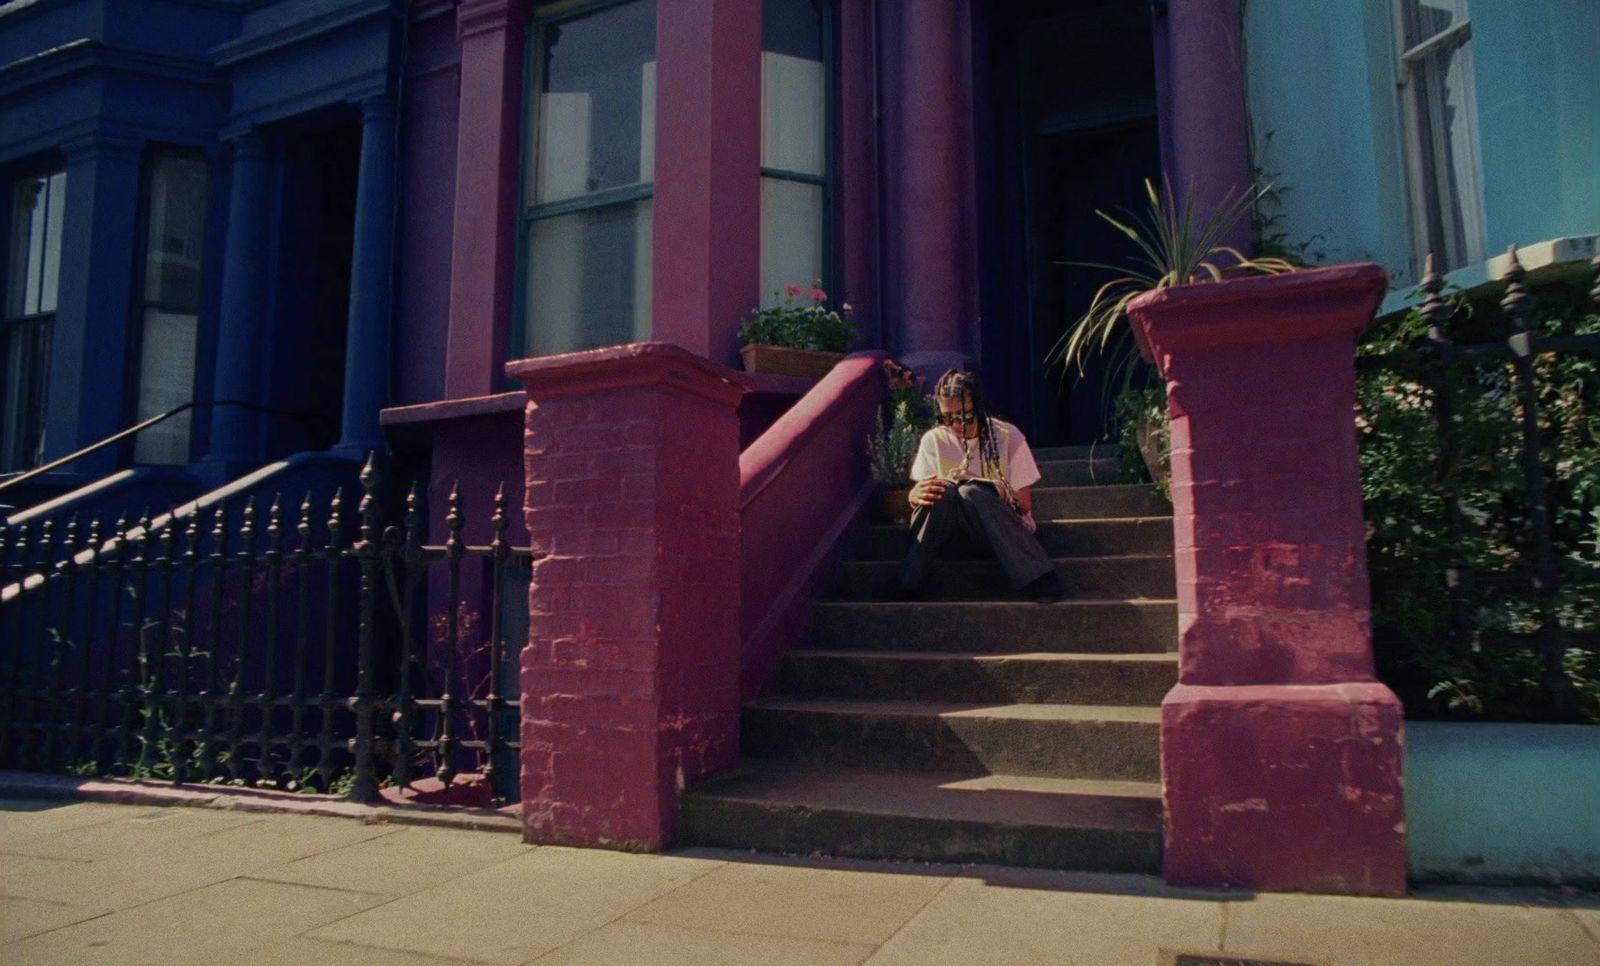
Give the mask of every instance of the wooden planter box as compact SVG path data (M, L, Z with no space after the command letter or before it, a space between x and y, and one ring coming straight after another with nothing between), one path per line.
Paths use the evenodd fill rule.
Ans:
M753 344L742 347L740 351L745 371L749 372L796 376L815 379L823 377L840 361L845 357L843 353L825 352L762 344Z

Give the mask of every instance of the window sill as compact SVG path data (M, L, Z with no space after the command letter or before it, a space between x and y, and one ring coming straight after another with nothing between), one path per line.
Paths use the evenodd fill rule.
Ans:
M1528 275L1530 284L1538 285L1551 280L1589 271L1588 263L1600 249L1600 235L1581 235L1548 240L1518 247L1517 256ZM1499 282L1504 277L1509 261L1508 254L1501 254L1485 261L1462 267L1445 275L1446 291L1459 291L1470 297ZM1376 315L1378 320L1391 318L1420 303L1424 297L1419 283L1390 291L1383 301Z

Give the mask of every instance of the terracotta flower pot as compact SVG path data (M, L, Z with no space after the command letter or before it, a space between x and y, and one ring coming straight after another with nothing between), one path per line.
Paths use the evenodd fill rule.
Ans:
M763 344L750 344L742 347L740 351L745 371L820 379L845 357L843 353L826 352Z
M877 516L880 521L895 523L904 523L909 521L911 510L909 503L909 489L883 489L878 492Z

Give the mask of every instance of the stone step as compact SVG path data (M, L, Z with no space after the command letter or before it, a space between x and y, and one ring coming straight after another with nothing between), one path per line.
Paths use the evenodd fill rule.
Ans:
M1036 447L1031 450L1036 462L1042 463L1051 461L1076 460L1095 458L1119 458L1120 448L1116 443L1104 442L1093 444L1046 447Z
M1048 779L1001 775L974 776L777 766L746 760L738 771L689 790L683 797L679 833L684 844L793 854L966 863L987 863L1048 868L1156 874L1160 872L1162 818L1159 786L1154 783Z
M1049 487L1071 487L1105 485L1115 485L1121 482L1121 458L1114 456L1108 457L1098 456L1091 459L1072 459L1050 460L1037 462L1042 478L1038 485Z
M862 701L776 697L751 702L742 713L741 745L745 756L797 763L963 773L968 775L1003 774L1037 777L1159 781L1159 707L1138 706Z
M1070 599L1172 599L1176 594L1173 558L1169 555L1147 554L1122 556L1061 558L1054 561ZM929 568L922 590L927 600L990 600L1017 596L997 560L936 560ZM839 600L887 600L899 596L898 561L849 561L841 567L831 598Z
M1170 515L1100 519L1058 520L1041 519L1037 535L1042 547L1051 557L1109 556L1172 553L1174 537ZM856 560L897 560L903 557L911 541L910 529L904 524L884 524L870 527ZM941 559L984 559L993 557L987 548L970 546L953 539L941 553Z
M1037 652L1060 653L1159 653L1177 649L1177 602L1170 600L1066 600L1047 604L1024 601L940 602L824 602L813 605L812 647L831 650L908 651L1009 654Z
M781 691L791 697L925 701L1157 706L1178 680L1177 654L994 654L796 650L787 655L782 666Z
M1037 519L1069 520L1073 519L1171 516L1172 506L1153 486L1146 484L1122 484L1118 485L1072 486L1039 486L1033 490L1034 514Z

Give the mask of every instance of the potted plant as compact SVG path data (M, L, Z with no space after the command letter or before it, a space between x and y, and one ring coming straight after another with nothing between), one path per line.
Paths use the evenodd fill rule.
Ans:
M1072 263L1123 273L1100 286L1086 311L1070 324L1046 355L1046 362L1062 365L1064 378L1074 367L1081 375L1089 358L1108 355L1113 383L1122 385L1113 411L1124 426L1133 419L1134 427L1123 431L1124 461L1132 460L1132 448L1150 465L1150 477L1162 486L1167 475L1165 384L1151 365L1141 359L1126 316L1129 303L1146 292L1183 285L1207 283L1247 274L1274 274L1294 270L1293 263L1278 257L1249 258L1223 241L1269 187L1227 194L1205 215L1197 215L1194 188L1178 200L1168 181L1161 192L1146 178L1147 205L1139 211L1126 213L1122 220L1097 209L1095 214L1129 238L1139 250L1130 267L1097 263Z
M741 355L746 371L819 378L827 373L843 356L859 335L850 317L851 307L847 302L836 310L828 307L828 295L817 283L807 292L797 284L789 284L778 294L779 304L754 311L740 328Z
M912 483L909 472L922 436L935 423L935 410L928 396L923 392L924 378L892 360L885 360L881 367L889 383L889 396L877 412L877 432L867 438L870 473L879 486L879 517L890 522L904 522L910 515L909 493Z

